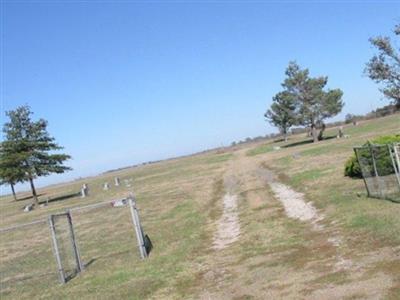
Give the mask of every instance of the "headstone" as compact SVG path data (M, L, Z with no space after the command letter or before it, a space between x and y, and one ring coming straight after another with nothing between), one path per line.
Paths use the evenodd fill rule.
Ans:
M115 182L115 186L119 186L120 185L120 181L119 177L115 177L114 182Z
M341 126L340 125L338 132L337 138L342 138L344 135L343 131L343 127Z
M128 202L126 198L123 199L115 200L111 202L112 206L115 207L119 207L127 205Z
M109 190L109 183L107 182L105 182L103 186L103 190Z
M33 210L33 204L28 204L30 205L26 205L23 210L25 212L29 212Z
M88 196L89 192L88 186L85 184L84 183L81 189L81 198L84 198Z
M274 145L273 150L277 151L275 150L279 150L282 148L279 146L275 146Z

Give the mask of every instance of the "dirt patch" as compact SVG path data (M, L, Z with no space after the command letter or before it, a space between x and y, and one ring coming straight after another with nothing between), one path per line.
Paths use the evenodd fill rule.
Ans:
M286 213L289 217L301 220L302 221L308 221L314 219L318 217L317 212L314 206L310 203L305 202L302 194L297 192L293 190L289 187L281 183L275 182L271 182L270 186L277 198L283 205Z
M238 182L232 177L227 177L224 181L224 185L226 190L228 191L223 198L223 210L222 215L218 221L217 226L217 230L214 236L213 245L213 250L220 250L225 248L232 243L238 240L240 235L240 225L239 220L237 199L237 195L233 193Z
M303 194L295 191L290 187L278 181L274 173L269 170L264 168L264 169L259 170L259 173L268 183L276 197L283 205L287 216L302 221L307 221L311 222L313 230L321 232L325 227L319 222L324 219L324 215L318 213L317 209L311 203L306 201ZM344 270L351 268L353 262L337 254L336 257L336 262L334 266L335 271ZM342 238L336 234L331 233L326 240L328 244L329 244L336 248L340 247L342 243Z

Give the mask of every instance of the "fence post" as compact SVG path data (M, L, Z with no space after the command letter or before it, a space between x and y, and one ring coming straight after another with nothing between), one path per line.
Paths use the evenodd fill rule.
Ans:
M372 147L372 146L369 142L369 148L373 164L373 166L376 178L377 177L379 177L379 175L377 171L376 163Z
M147 253L145 248L144 241L143 233L141 227L140 221L135 201L130 197L128 199L132 220L135 230L140 252L141 259L143 259L147 257Z
M54 221L53 215L50 215L48 218L52 240L54 255L55 255L58 268L59 276L61 283L63 283L63 285L66 281L65 274L63 269L61 260L58 247L55 230Z
M369 145L369 147L372 160L375 174L376 179L377 179L379 194L381 198L384 197L383 193L384 189L382 186L382 180L379 175L376 164L375 155L373 149L373 147L370 142Z
M394 152L396 163L397 161L397 166L400 174L400 154L399 156L400 143L396 143L394 144L393 145Z
M369 197L371 196L370 193L367 182L366 183L365 175L363 171L363 169L361 161L359 157L357 149L359 148L355 148L352 150L354 150L356 157L360 167L363 179L367 192L367 196Z
M71 210L67 210L67 218L69 227L69 231L72 245L75 259L76 265L78 272L79 272L83 271L84 267L82 263L77 245L75 237L74 229L73 228L72 215L70 211Z
M390 145L388 143L387 148L388 146L389 156L391 157L392 163L395 173L395 175L397 179L399 186L400 189L400 179L399 168L400 166L397 165L395 158L396 152L396 147L393 143L392 147L393 145L393 155L392 153Z

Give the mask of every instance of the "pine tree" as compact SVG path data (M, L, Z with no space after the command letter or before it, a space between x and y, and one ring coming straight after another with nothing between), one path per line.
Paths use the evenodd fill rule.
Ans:
M71 157L65 154L54 154L53 151L62 149L49 134L47 131L47 121L43 119L36 121L31 120L32 111L31 113L29 106L22 106L14 110L6 113L10 120L4 126L3 130L6 139L5 142L8 148L13 150L14 154L13 162L19 167L15 168L14 175L24 173L24 180L29 181L31 187L34 204L38 206L38 199L34 183L34 179L41 176L46 176L52 173L63 173L71 168L63 166L63 162Z
M279 128L280 131L284 136L285 141L287 141L287 134L290 127L294 125L296 121L294 114L295 110L295 103L293 97L289 93L284 91L285 92L280 92L273 97L273 102L271 106L264 115L267 120L273 125Z
M286 91L294 100L296 108L295 113L297 121L296 124L310 127L314 142L322 139L325 127L324 120L338 114L342 109L344 105L342 98L343 92L339 89L324 91L326 85L328 80L326 76L317 77L313 78L309 76L309 69L302 69L294 62L290 62L288 67L285 73L287 77L282 85ZM319 128L321 132L317 132Z
M26 175L24 171L20 166L20 161L18 155L14 150L11 145L9 141L5 141L0 144L0 185L10 185L14 199L17 200L17 198L14 187L16 183L23 182L27 180Z

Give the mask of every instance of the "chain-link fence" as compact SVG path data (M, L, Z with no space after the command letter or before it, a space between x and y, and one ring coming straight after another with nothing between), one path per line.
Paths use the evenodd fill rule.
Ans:
M362 147L355 147L354 150L359 163L368 194L371 197L387 199L394 201L400 201L400 177L399 166L400 168L399 155L400 150L399 144L379 145L369 144Z
M31 289L44 289L59 282L65 283L74 277L82 270L98 260L102 260L104 265L109 264L110 260L116 259L121 255L130 261L137 260L139 251L141 258L147 257L149 251L145 246L144 237L135 203L132 199L127 198L115 201L111 201L70 209L62 213L50 215L46 218L29 223L16 225L6 228L0 228L0 299L6 296L17 298Z

